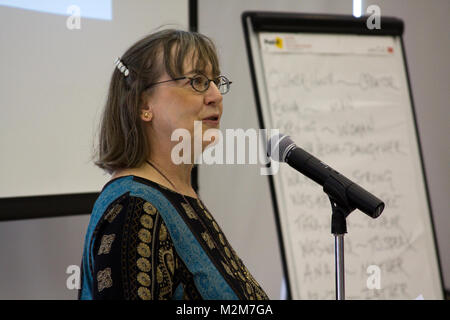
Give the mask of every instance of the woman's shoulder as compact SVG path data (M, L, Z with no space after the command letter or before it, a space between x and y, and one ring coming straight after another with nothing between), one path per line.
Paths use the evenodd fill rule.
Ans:
M103 187L100 195L114 195L119 196L124 193L129 192L132 194L138 194L142 195L149 191L158 192L162 193L164 196L181 195L175 191L162 184L158 181L155 181L146 177L141 176L133 174L126 174L128 175L113 176Z
M184 196L155 182L139 176L131 175L116 177L108 182L103 189L94 206L91 218L93 224L100 225L104 223L110 223L114 220L119 220L131 218L140 219L141 214L149 214L154 217L158 217L166 223L169 230L178 230L185 227L185 222L191 220L192 216L196 216L191 209L190 203L198 210L197 205L199 199Z
M176 206L183 201L183 196L180 194L156 182L140 176L132 175L122 175L120 176L113 176L104 186L94 205L93 215L103 214L107 211L120 211L119 209L126 207L131 203L129 201L141 203L150 203L154 206L162 208L166 208L169 206Z

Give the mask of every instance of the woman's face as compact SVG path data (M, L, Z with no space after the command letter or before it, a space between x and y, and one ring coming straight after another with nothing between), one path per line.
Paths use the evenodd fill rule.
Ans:
M191 136L191 143L192 149L194 144L194 125L195 121L201 122L202 134L207 130L213 128L218 129L223 109L222 100L222 96L214 82L210 82L208 90L202 93L194 90L191 85L189 79L180 80L157 84L147 102L147 106L149 107L152 114L150 138L151 137L150 145L154 145L155 139L158 144L163 143L167 143L172 147L180 142L171 142L171 134L177 129L187 129ZM184 66L184 72L183 76L192 77L201 73L211 79L213 78L212 69L210 63L205 70L194 70L191 59L186 59ZM172 79L165 71L157 82ZM212 142L202 141L202 151ZM206 120L214 116L218 120Z

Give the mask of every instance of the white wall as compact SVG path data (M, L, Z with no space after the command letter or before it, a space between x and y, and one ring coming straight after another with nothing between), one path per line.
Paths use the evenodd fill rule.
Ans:
M0 299L77 299L77 290L69 290L65 284L70 274L65 274L69 265L80 265L84 242L84 238L90 215L76 216L0 222Z

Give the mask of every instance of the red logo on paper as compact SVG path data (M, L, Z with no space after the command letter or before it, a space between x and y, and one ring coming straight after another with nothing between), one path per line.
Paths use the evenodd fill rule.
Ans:
M390 53L393 53L394 49L393 51L393 47L387 47L387 51Z

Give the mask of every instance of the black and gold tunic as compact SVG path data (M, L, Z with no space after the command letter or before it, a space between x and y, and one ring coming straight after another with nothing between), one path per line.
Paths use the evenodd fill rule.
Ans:
M268 299L266 294L231 247L219 226L201 200L182 195L144 178L133 176L127 176L112 180L106 184L95 204L86 235L82 266L82 283L79 295L80 299L226 299L240 299L253 300Z

